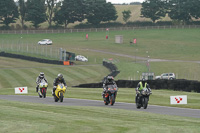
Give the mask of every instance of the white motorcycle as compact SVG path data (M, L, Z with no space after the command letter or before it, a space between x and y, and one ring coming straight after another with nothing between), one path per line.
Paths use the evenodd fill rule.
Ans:
M41 97L46 98L46 93L48 85L48 84L44 79L40 81L42 82L39 83L39 88L38 93L40 98L43 98Z

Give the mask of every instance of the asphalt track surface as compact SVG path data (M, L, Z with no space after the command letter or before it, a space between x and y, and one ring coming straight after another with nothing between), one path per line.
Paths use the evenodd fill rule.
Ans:
M20 102L37 103L53 105L66 106L91 106L108 108L119 109L129 110L136 111L142 111L157 114L167 115L178 116L189 117L196 118L200 118L200 109L193 109L183 108L171 107L152 105L148 105L147 109L140 108L142 109L137 109L135 103L128 103L116 102L113 107L109 105L105 106L102 99L102 101L94 100L78 99L68 98L64 98L63 102L62 103L58 102L54 102L54 101L53 97L40 98L37 96L16 95L0 95L0 99L3 100L16 101Z

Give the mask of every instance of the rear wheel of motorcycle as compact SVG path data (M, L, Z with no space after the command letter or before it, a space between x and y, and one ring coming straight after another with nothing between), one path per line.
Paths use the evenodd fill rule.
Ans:
M146 96L143 101L143 105L144 109L146 109L148 105L148 98Z
M63 102L63 93L60 93L60 102Z
M115 98L113 94L110 99L110 104L113 105L114 105L115 101Z

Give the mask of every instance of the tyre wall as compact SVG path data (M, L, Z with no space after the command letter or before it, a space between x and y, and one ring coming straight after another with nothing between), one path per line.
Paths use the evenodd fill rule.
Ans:
M155 89L159 90L160 89L164 89L178 91L195 92L196 92L200 93L200 82L198 81L188 80L182 79L178 79L176 80L151 80L147 81L150 86L151 89ZM139 80L134 81L132 80L119 80L115 82L117 84L119 88L136 88L138 83L139 83ZM91 88L102 88L102 82L98 83L82 84L78 85L80 86L76 86L74 87Z
M62 61L52 60L45 59L33 57L21 55L8 53L4 52L0 52L0 56L14 58L23 59L24 60L33 61L41 63L56 64L63 65L63 62Z
M103 66L104 66L109 69L111 73L107 76L111 76L116 77L120 72L119 70L118 72L116 65L109 62L103 61Z

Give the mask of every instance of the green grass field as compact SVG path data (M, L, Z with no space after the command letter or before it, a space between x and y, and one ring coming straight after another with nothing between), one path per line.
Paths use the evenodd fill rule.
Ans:
M88 32L73 33L59 34L27 34L21 35L9 34L11 35L5 34L0 34L0 44L7 45L11 44L16 45L19 43L22 44L33 45L37 45L38 41L45 38L49 38L53 40L53 47L60 47L68 49L70 51L77 53L83 53L87 56L91 56L100 54L86 49L91 49L102 50L106 51L113 52L135 56L135 55L145 57L150 56L150 58L168 59L185 60L199 60L199 42L200 38L199 36L200 32L199 29L161 29L159 30L156 29L152 30L136 30L114 31L109 31L109 40L106 40L106 32L89 32L89 40L85 40L85 36ZM123 35L124 40L124 44L115 44L115 35ZM133 38L137 38L137 45L130 45L129 43ZM109 56L104 54L103 54L100 56ZM136 48L139 51L135 52ZM148 51L148 54L145 52Z

